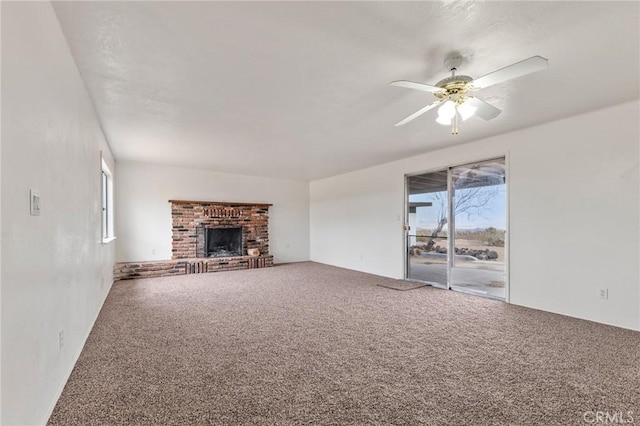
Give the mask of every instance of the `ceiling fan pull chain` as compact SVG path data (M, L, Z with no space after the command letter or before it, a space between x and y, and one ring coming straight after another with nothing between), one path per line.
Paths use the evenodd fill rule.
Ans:
M457 106L456 108L456 112L454 115L451 120L452 126L451 134L453 135L457 135L458 133L458 117L459 113L457 111Z

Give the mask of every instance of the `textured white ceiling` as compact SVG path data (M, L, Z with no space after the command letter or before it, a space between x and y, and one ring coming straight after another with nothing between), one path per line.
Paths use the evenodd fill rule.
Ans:
M639 98L640 68L640 3L634 2L503 2L445 1L431 2L55 2L54 7L73 54L93 100L116 158L194 167L243 174L311 180L369 166ZM389 81L404 79L433 84L448 75L442 63L446 53L460 50L467 58L459 72L475 78L530 56L540 55L549 59L549 69L479 91L477 95L503 109L503 113L490 123L474 117L460 126L460 135L452 136L448 128L435 123L435 110L400 128L393 124L434 100L433 95L390 86Z

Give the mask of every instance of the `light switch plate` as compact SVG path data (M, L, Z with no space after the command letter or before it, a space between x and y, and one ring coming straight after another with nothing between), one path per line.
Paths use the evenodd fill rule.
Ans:
M40 197L39 192L32 190L30 190L30 214L33 216L39 216L40 214Z
M600 288L599 291L599 298L602 299L608 299L608 288Z

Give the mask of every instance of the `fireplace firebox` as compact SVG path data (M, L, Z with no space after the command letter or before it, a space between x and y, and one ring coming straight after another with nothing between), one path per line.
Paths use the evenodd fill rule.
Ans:
M205 253L206 257L224 257L243 256L243 236L242 227L228 227L226 228L206 228L205 239Z

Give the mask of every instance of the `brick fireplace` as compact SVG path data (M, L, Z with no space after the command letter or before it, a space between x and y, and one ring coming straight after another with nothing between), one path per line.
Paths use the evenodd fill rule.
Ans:
M243 256L247 249L256 248L263 254L268 254L269 249L268 220L268 210L271 204L249 204L195 201L170 200L172 220L172 259L193 258L207 257L205 247L207 229L216 229L242 228L242 236Z
M268 212L270 204L204 201L168 200L171 204L172 232L172 259L164 261L124 262L115 264L114 270L115 280L149 277L170 276L175 275L268 267L273 265L273 256L269 255ZM259 249L259 255L250 257L247 253L251 249Z

